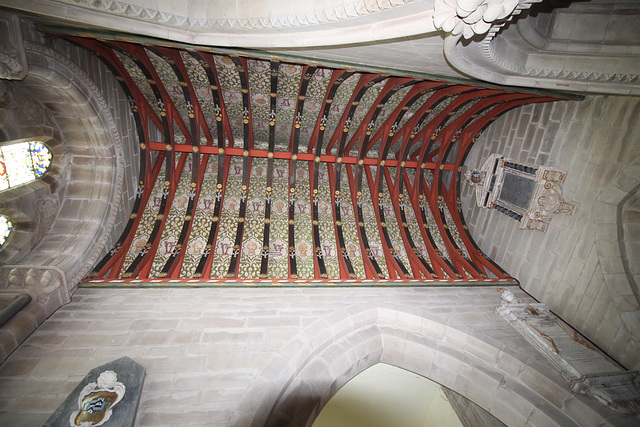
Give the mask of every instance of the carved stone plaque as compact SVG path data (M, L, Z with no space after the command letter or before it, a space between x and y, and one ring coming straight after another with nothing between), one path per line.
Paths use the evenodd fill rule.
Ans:
M572 215L575 210L574 206L564 201L562 194L562 184L565 178L565 173L547 167L527 165L508 159L493 153L484 163L481 169L470 169L465 174L465 180L475 189L477 206L497 210L520 222L520 228L545 232L553 215L561 213Z
M42 427L92 427L96 426L115 427L133 426L143 383L145 372L143 367L128 357L122 357L90 371L75 389L49 418Z
M101 373L96 382L89 383L81 392L78 398L78 409L71 414L70 419L70 427L83 426L100 426L109 420L113 412L114 408L125 396L126 388L123 383L117 381L117 375L113 370L108 370Z

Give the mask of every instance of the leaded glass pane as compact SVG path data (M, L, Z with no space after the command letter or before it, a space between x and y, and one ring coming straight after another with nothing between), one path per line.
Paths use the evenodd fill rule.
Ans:
M12 223L7 217L3 216L0 215L0 247L2 247L7 239L13 228L13 224Z
M47 170L51 162L52 156L50 152L46 146L40 142L36 141L30 141L29 144L33 168L33 173L36 179L44 174Z
M36 141L31 141L12 144L0 147L0 190L12 187L29 182L42 176L47 170L51 162L52 156L49 150L43 143Z

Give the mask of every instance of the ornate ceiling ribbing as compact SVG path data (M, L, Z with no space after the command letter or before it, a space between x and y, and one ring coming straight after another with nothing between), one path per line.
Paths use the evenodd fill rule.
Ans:
M152 283L165 282L233 284L299 284L344 283L379 284L479 284L490 282L514 285L515 281L478 249L468 231L460 210L459 179L466 153L482 131L503 112L523 104L550 101L550 97L358 71L225 54L101 40L69 38L95 51L113 71L130 101L137 128L141 157L138 193L131 217L117 244L94 269L87 281L98 283Z

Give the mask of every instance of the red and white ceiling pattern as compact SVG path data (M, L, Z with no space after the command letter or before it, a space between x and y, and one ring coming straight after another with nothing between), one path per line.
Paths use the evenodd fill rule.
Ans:
M480 133L504 111L529 103L551 101L550 97L467 85L292 62L195 49L186 49L69 37L73 41L95 51L113 71L130 101L140 145L140 171L137 199L123 235L86 280L92 282L187 282L311 284L334 283L466 284L491 282L514 283L513 279L478 249L469 233L460 210L459 185L464 158Z

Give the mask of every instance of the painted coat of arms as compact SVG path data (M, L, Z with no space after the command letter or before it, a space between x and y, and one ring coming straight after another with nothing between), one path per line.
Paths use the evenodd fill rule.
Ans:
M123 397L125 393L125 387L123 383L117 381L117 375L114 371L108 370L101 373L95 382L87 384L80 393L78 397L78 410L72 413L69 421L71 427L86 427L101 426L111 418L113 408Z

